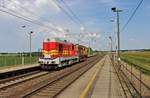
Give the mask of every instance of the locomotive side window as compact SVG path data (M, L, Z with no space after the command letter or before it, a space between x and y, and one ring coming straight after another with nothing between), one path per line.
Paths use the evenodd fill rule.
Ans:
M63 50L63 45L61 44L59 44L59 51L62 52Z

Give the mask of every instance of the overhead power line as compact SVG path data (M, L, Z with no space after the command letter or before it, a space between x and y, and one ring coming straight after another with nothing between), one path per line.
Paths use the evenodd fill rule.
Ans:
M81 21L78 17L68 5L64 0L61 0L62 4L63 3L73 16L81 25L83 25Z
M0 11L8 14L12 16L14 16L23 20L34 24L38 25L40 24L34 23L34 22L23 17L10 12L0 9Z
M21 19L25 21L29 22L33 24L35 24L39 26L44 27L48 29L57 30L53 28L49 28L51 27L45 25L38 22L36 22L32 20L31 20L28 18L22 17L24 16L16 15L16 13L14 13L1 9L0 10L0 11L6 13L10 15Z
M144 0L141 0L134 11L131 15L126 23L123 27L121 31L124 31L127 26L131 20L132 19L139 8Z
M6 13L10 15L21 19L25 21L29 22L33 24L35 24L39 26L44 27L48 29L49 29L56 31L60 31L58 29L52 26L50 26L47 24L45 24L45 23L33 18L31 18L27 16L26 16L23 14L15 10L7 8L7 7L4 3L3 6L2 5L0 11ZM31 14L33 15L35 13L30 12L30 10L29 10L24 7L17 4L11 0L7 0L10 2L11 2L17 6L14 6L18 8L19 7ZM46 20L44 20L48 23L48 19L47 22Z
M20 16L21 16L29 20L31 20L37 23L43 24L38 21L34 20L33 19L22 14L14 10L10 9L6 7L3 7L9 11L19 15Z
M76 21L64 8L58 3L60 2L56 0L54 1L57 6L70 18L75 24L80 25L82 24L78 23L78 21Z
M52 23L47 19L41 16L40 16L34 12L28 9L23 6L17 4L12 0L7 0L9 1L16 5L16 7L23 9L24 11L28 13L37 17L42 20L47 22L48 23L52 24L52 25L56 26L56 25Z

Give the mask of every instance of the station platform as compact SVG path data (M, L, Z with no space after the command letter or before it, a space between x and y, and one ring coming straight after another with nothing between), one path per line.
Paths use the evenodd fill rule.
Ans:
M7 73L7 72L11 72L19 70L27 69L36 67L40 67L40 65L38 64L30 64L32 65L29 64L27 65L20 65L14 66L7 68L0 69L0 74Z
M93 94L92 92L91 98L124 98L124 95L120 84L117 77L112 65L109 57L107 57L103 67L101 71L94 87Z
M112 67L111 62L109 56L107 55L89 70L85 73L78 79L63 91L55 98L125 98L124 95L123 91L120 84L116 74L114 71L113 66Z

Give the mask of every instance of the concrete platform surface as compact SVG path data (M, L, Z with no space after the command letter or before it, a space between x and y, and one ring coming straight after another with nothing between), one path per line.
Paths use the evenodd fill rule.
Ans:
M104 60L103 58L101 61L100 61L85 73L78 79L68 87L55 98L80 98L80 96L83 91L92 77L95 72L95 70L99 67L96 65L102 66L102 64Z
M101 72L100 73L97 81L96 82L93 92L91 96L91 98L124 98L123 90L122 89L116 74L114 70L109 57L107 55L107 57Z

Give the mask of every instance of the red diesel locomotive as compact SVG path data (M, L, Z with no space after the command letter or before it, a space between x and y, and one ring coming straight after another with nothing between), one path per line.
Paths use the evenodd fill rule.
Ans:
M56 69L56 68L65 66L70 65L76 63L80 61L86 60L88 53L88 48L84 46L80 45L76 45L72 43L70 43L66 41L62 41L58 39L46 39L43 43L42 55L43 55L40 59L39 57L39 62L42 68L45 69Z

